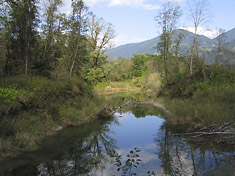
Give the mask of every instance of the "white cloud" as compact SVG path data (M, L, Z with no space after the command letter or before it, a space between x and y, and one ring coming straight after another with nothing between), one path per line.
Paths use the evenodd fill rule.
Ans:
M119 6L123 5L126 6L130 6L134 7L143 8L149 10L153 10L158 9L161 7L158 5L153 5L146 2L148 0L85 0L85 2L86 2L88 6L92 6L98 3L102 3L103 2L108 3L108 5L109 7L114 6Z
M84 1L88 6L92 6L98 3L103 2L107 2L107 0L84 0Z
M173 2L178 3L185 1L183 0L169 0L169 2Z
M220 34L219 30L215 29L206 29L202 27L198 27L198 33L199 35L203 35L211 39L215 38ZM183 29L189 31L193 33L195 32L195 29L192 27L180 27L180 29Z
M114 39L114 41L115 47L126 44L132 43L136 43L141 42L147 40L146 38L141 38L137 36L128 36L120 34Z

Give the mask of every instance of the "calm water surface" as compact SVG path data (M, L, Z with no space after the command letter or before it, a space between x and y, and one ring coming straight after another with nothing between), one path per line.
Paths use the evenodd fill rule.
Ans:
M31 176L36 175L43 176L72 175L76 176L83 175L103 176L122 175L152 175L199 175L223 166L224 162L228 160L234 159L234 150L212 146L203 146L187 143L185 139L181 136L175 136L156 108L143 106L136 106L130 110L123 112L116 113L115 118L107 122L99 121L77 128L68 128L61 131L55 136L47 138L42 144L39 150L34 152L25 153L14 159L6 160L0 163L0 175L7 176Z

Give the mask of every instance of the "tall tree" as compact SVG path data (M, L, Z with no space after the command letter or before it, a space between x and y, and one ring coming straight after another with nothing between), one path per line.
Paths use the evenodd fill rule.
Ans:
M57 28L61 26L58 25L59 20L58 18L59 14L58 13L58 9L62 4L62 0L47 0L46 4L45 5L45 10L43 15L45 19L44 18L44 23L42 26L45 42L42 60L44 61L45 59L47 60L51 60L48 62L49 64L52 59L53 61L53 58L51 58L53 45L55 41L56 32L58 32Z
M209 21L208 6L209 8L208 0L188 0L188 4L189 14L192 21L194 25L194 37L193 44L191 52L190 63L190 75L193 74L193 63L196 47L198 32L198 28L201 24L202 25Z
M8 4L3 0L1 1L0 2L0 31L3 30L5 22L7 17L7 14Z
M31 61L34 57L34 47L36 43L36 39L38 23L38 13L37 0L6 0L6 2L9 6L10 7L9 14L9 18L8 22L9 28L9 34L11 42L9 42L8 49L10 49L11 53L7 56L9 61L11 59L11 63L15 63L14 67L16 68L16 72L13 74L22 73L23 69L26 76L28 73L29 65ZM14 70L11 70L7 69L13 65L9 65L10 61L6 64L7 70L6 68L7 72L12 71Z
M7 29L6 23L8 16L7 9L8 11L8 6L6 2L4 1L0 1L0 76L2 76L4 71L2 70L4 70L4 66L6 57L6 42L7 44L6 35L6 27Z
M89 34L90 41L91 53L93 59L93 63L94 67L97 67L101 58L103 58L105 51L113 46L112 39L116 36L113 27L114 26L110 23L105 23L103 19L102 18L98 18L94 15L91 15L91 17L88 24Z
M160 37L160 42L159 42L157 47L160 52L164 62L164 67L166 79L168 76L168 67L167 65L170 52L170 48L172 43L171 39L173 30L174 30L179 19L181 15L181 11L179 6L176 6L169 2L163 5L163 9L159 11L157 16L156 19L156 20L158 24L161 28L162 29L162 33Z
M69 21L69 29L70 27L69 36L68 46L69 66L69 74L71 77L75 66L80 67L81 67L88 58L87 55L87 42L86 38L87 26L88 8L82 0L72 0L72 14Z

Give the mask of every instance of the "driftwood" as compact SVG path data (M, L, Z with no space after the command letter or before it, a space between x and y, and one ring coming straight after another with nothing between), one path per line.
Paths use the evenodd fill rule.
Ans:
M222 143L231 144L235 144L235 124L233 123L226 123L222 125L213 125L199 129L198 131L186 133L176 134L172 134L176 136L178 135L182 135L186 136L186 140L192 142L199 142L203 143L210 142Z
M125 106L126 106L131 103L130 99L129 101L122 105L116 108L115 107L111 108L105 108L105 110L109 115L110 117L112 115Z

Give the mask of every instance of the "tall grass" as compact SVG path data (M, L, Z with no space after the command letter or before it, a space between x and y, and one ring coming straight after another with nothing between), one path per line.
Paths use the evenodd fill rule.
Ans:
M166 105L172 113L172 117L168 118L168 121L173 124L184 124L196 126L204 126L214 124L222 124L228 122L235 121L235 85L225 85L218 87L213 87L208 91L201 90L196 92L191 98L183 99L179 99L179 98L168 101Z
M227 122L235 122L235 71L226 68L221 66L214 67L210 66L207 70L207 78L203 77L202 72L197 72L190 76L185 73L180 73L176 74L169 78L168 82L165 83L165 85L161 91L161 95L163 95L171 99L166 103L166 105L172 113L172 117L168 117L168 121L173 124L186 124L190 126L204 126L212 124L221 124Z

